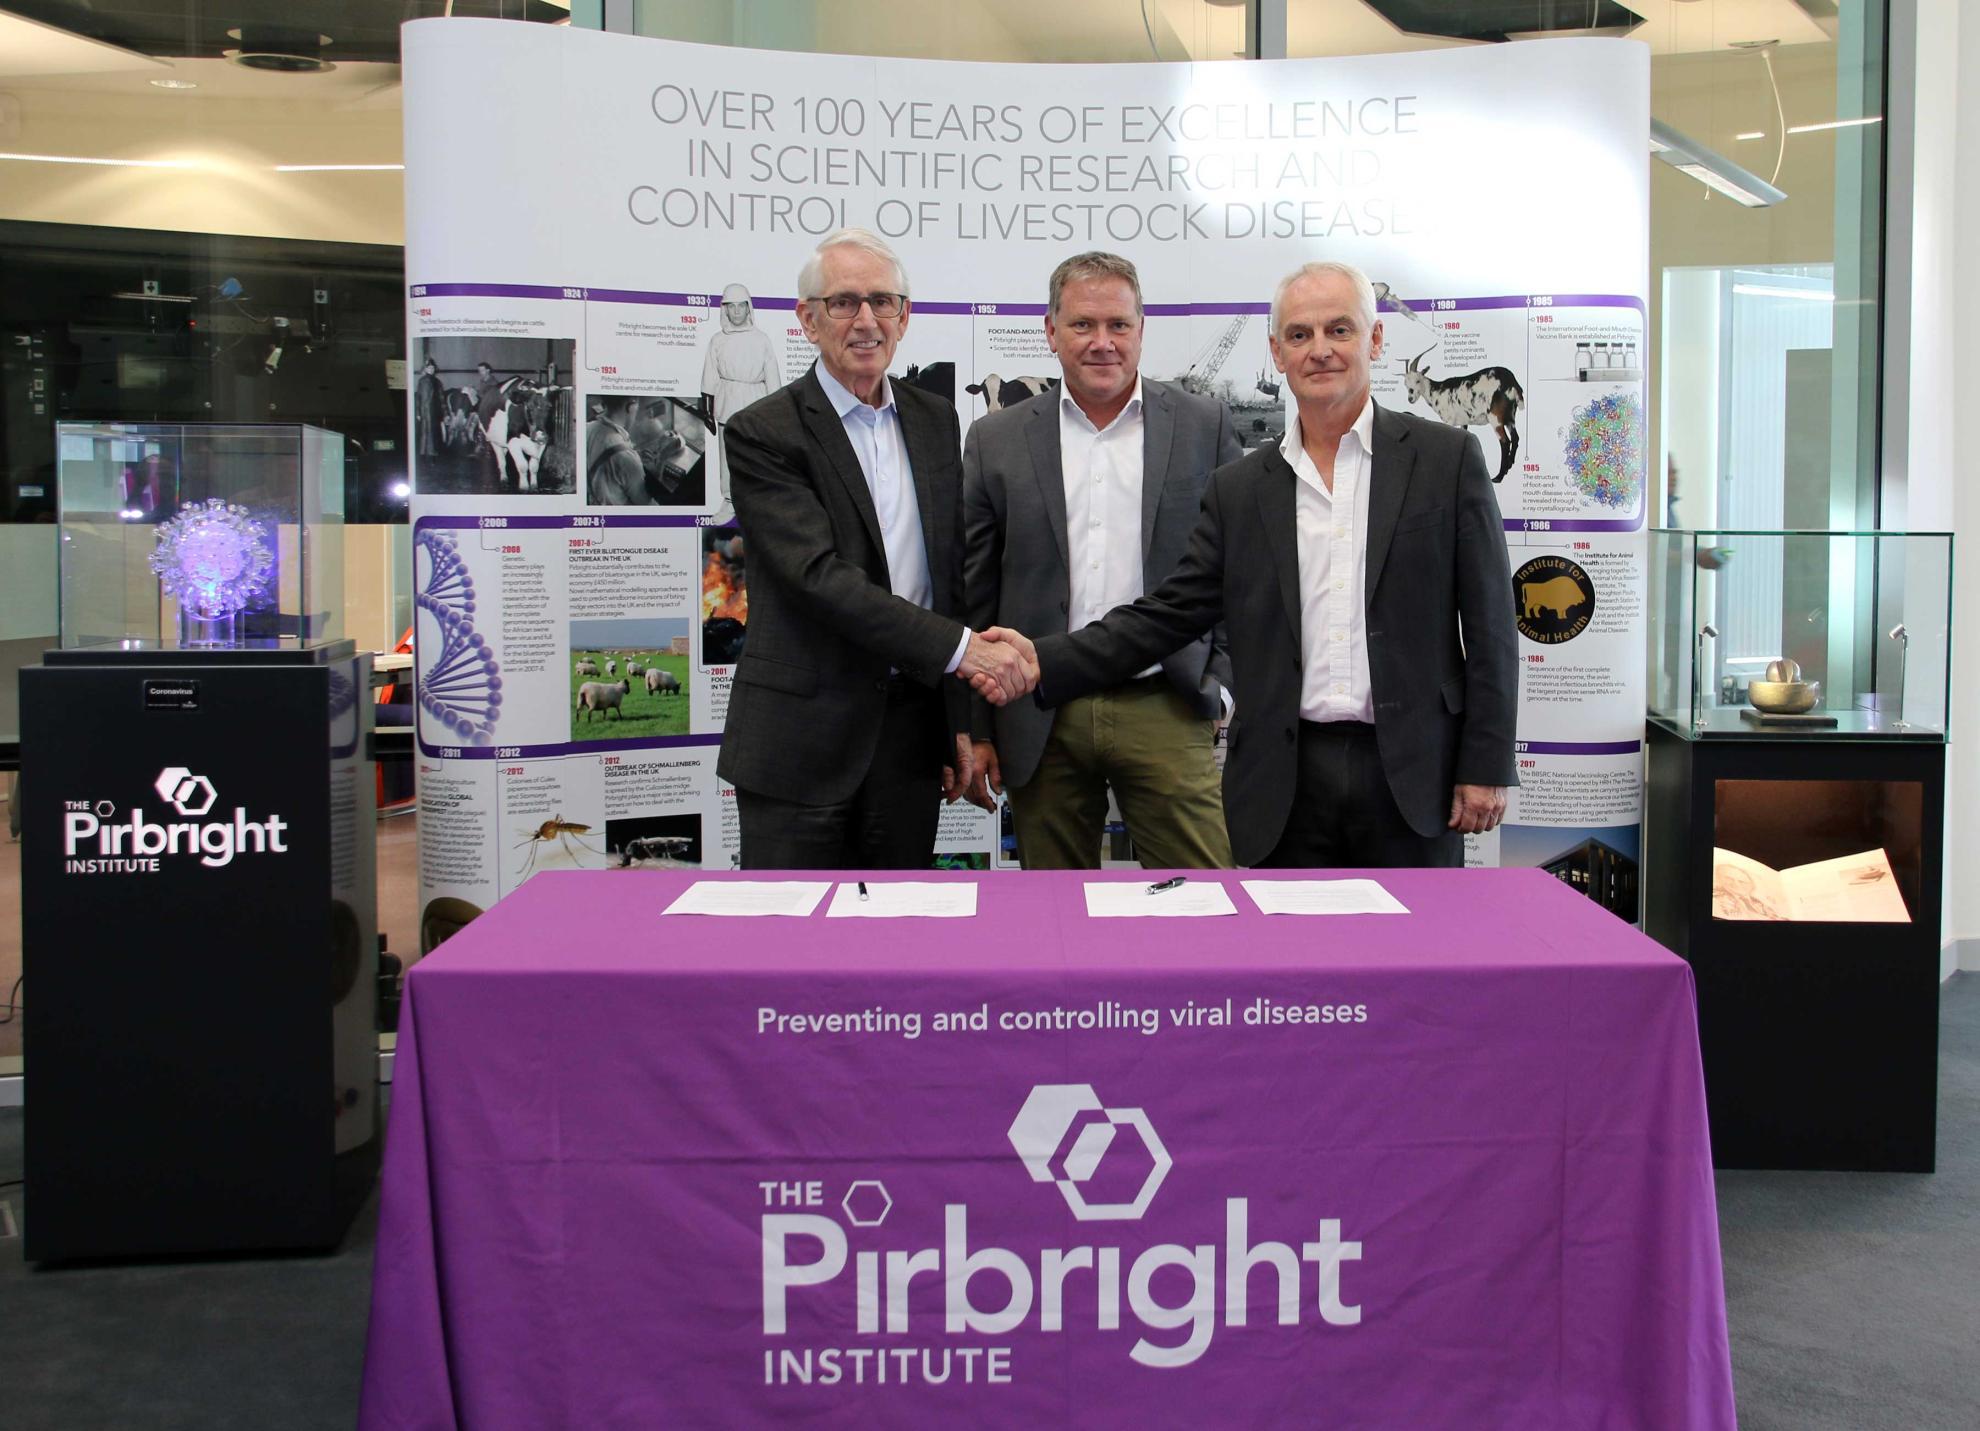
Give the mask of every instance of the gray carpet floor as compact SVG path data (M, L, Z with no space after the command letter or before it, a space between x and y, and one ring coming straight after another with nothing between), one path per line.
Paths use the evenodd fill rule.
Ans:
M1943 987L1938 1172L1932 1176L1734 1172L1719 1175L1718 1190L1736 1392L1745 1431L1972 1431L1980 1426L1980 977L1965 974ZM19 1239L0 1240L0 1424L12 1431L92 1431L96 1428L144 1428L148 1431L296 1431L353 1426L357 1404L375 1228L375 1201L361 1215L344 1247L333 1256L33 1271L22 1263ZM21 1112L0 1109L0 1181L21 1177ZM26 1217L23 1186L0 1187L15 1221Z

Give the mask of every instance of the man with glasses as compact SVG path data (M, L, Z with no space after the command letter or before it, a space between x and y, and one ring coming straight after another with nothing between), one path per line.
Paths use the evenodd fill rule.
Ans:
M726 434L732 498L750 557L748 636L731 693L717 772L736 787L743 869L928 868L942 799L960 798L972 781L968 679L975 677L1015 697L1023 663L1014 646L996 644L969 630L962 621L960 430L952 405L886 375L912 312L905 269L884 241L864 229L844 229L825 238L800 271L798 318L819 359L806 375L734 416Z

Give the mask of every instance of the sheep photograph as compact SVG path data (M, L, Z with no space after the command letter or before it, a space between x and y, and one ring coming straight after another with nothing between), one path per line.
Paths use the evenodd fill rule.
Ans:
M581 619L570 623L570 683L571 741L576 742L635 740L689 734L690 624L686 618Z

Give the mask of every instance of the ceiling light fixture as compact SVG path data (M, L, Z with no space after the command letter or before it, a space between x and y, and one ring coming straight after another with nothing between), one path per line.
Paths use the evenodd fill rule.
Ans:
M1832 292L1810 289L1801 289L1782 286L1744 283L1735 283L1732 288L1733 293L1746 296L1772 297L1816 302L1833 303L1835 299Z
M179 79L161 78L147 81L152 86L167 90L178 91L190 90L198 88L197 82Z
M1651 149L1656 158L1746 207L1767 207L1783 202L1787 196L1783 191L1654 117L1651 121Z
M1880 123L1883 116L1865 116L1867 117L1840 119L1831 121L1792 126L1786 132L1793 134L1858 127Z
M198 167L194 160L152 160L17 153L0 153L0 161L10 161L164 169L186 169Z
M1735 139L1739 141L1752 141L1766 138L1765 131L1750 131L1736 134Z
M401 163L386 163L382 164L299 164L274 166L275 172L348 172L403 171L405 166Z

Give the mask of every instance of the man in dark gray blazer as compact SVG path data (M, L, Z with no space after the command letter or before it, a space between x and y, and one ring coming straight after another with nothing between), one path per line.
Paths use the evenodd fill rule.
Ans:
M737 413L726 429L732 496L749 560L749 630L731 694L717 770L737 791L742 866L747 869L925 868L931 863L940 797L956 800L971 782L970 693L952 674L1015 691L1014 648L986 641L963 625L958 418L949 403L887 378L887 368L910 317L907 277L892 249L870 232L848 228L825 238L800 272L798 318L820 358L808 375Z
M1462 860L1461 834L1494 829L1515 779L1513 750L1518 686L1513 600L1501 519L1482 456L1467 431L1380 408L1370 397L1370 371L1382 348L1374 296L1366 277L1344 264L1309 264L1281 282L1272 310L1272 352L1299 405L1283 445L1261 449L1214 473L1186 552L1173 575L1154 593L1085 629L1036 642L1029 670L1046 705L1107 684L1224 620L1228 629L1236 706L1224 776L1224 803L1234 854L1241 865L1289 867L1455 865ZM1010 698L990 682L978 690L992 702Z
M1210 471L1242 453L1225 403L1140 376L1143 299L1135 266L1119 255L1091 251L1067 259L1050 276L1046 334L1063 372L1062 386L985 417L970 427L964 454L965 592L972 625L1012 627L1034 636L1076 629L1161 583L1182 556ZM1096 868L1110 786L1141 861L1150 867L1223 868L1231 864L1214 755L1215 720L1225 712L1230 671L1220 632L1211 630L1116 685L1049 711L1025 701L995 708L975 747L978 802L1006 789L1025 868Z

